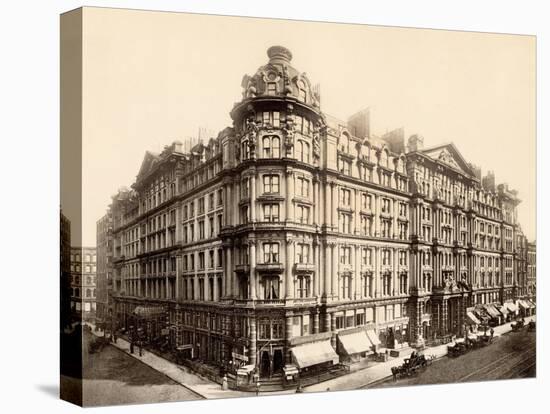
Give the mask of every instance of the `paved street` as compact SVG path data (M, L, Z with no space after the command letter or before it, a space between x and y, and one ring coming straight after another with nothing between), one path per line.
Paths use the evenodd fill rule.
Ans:
M166 376L116 348L110 345L105 347L102 351L91 355L87 351L90 334L86 333L84 337L84 344L83 351L84 355L83 368L84 379L83 384L83 406L166 402L201 399L201 397ZM66 384L77 386L77 381L62 375L62 380Z
M471 351L464 355L454 358L445 357L436 361L432 365L413 377L399 379L395 382L390 379L365 388L377 388L397 386L434 384L481 381L532 377L536 376L536 333L523 330L519 332L510 332L496 339L493 344L483 348Z

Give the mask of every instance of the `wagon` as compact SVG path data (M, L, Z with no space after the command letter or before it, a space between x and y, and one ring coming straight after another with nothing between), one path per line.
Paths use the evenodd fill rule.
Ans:
M515 332L516 332L524 328L525 324L524 320L523 319L511 324L512 331Z
M527 326L527 330L530 331L535 331L536 329L536 322L534 321L530 321Z

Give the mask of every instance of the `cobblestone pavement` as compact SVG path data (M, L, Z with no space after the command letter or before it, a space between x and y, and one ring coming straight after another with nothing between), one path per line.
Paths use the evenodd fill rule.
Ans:
M202 397L172 380L163 374L112 346L107 346L102 350L93 354L87 352L91 334L85 332L83 351L84 355L83 362L83 406L94 406L166 402L203 399ZM78 386L78 381L73 378L62 376L61 381L70 389Z

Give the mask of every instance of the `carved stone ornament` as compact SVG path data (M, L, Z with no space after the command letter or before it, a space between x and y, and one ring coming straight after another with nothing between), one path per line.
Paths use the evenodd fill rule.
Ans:
M287 118L285 125L284 124L283 130L285 137L285 146L287 155L291 155L292 150L294 145L294 138L295 132L294 123L292 119L293 118Z
M249 117L246 122L247 122L247 125L246 132L248 135L249 140L248 141L250 153L250 158L255 158L255 151L257 142L258 131L259 129L253 117Z
M320 157L320 124L316 123L314 127L313 134L313 154L314 158L319 159Z

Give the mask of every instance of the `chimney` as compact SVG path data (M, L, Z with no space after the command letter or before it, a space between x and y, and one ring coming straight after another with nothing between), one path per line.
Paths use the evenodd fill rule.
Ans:
M494 192L495 190L495 179L494 172L492 171L488 171L486 176L482 178L482 186L485 190Z
M408 148L409 152L419 151L423 149L424 139L423 137L417 134L416 134L409 136L408 143Z
M183 153L183 146L181 141L177 140L173 142L172 147L173 145L173 150L174 152Z
M347 123L348 128L353 135L359 138L364 139L370 137L370 110L371 109L367 108L356 113L349 117Z

